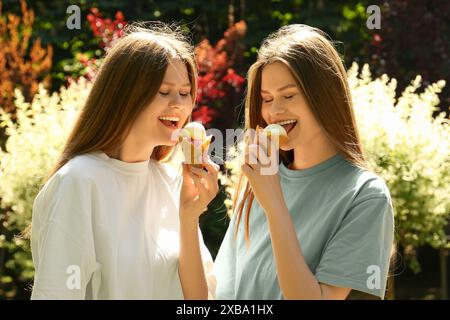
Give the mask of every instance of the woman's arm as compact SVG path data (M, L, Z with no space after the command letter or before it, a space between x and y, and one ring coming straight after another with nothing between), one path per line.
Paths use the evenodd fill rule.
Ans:
M207 171L183 164L183 183L180 196L180 244L179 267L179 275L185 299L208 299L208 287L203 266L203 260L201 254L198 222L200 216L205 210L210 201L214 198L218 191L218 175L219 167L213 163L207 158L205 164Z
M273 174L262 174L260 162L267 163L271 162L265 149L260 149L254 145L246 147L245 160L241 167L242 172L248 179L257 200L265 212L267 217L280 288L285 299L345 299L351 290L350 288L341 288L319 283L309 268L304 258L291 217L285 202L278 173Z
M276 264L277 274L281 290L285 299L345 299L352 289L348 288L342 288L319 283L307 265L300 247L295 229L287 207L283 202L265 209L268 222L274 256Z
M185 299L194 299L196 300L208 298L208 289L201 255L199 239L198 219L195 220L191 219L180 219L180 244L179 267L179 274ZM182 212L180 216L185 216Z

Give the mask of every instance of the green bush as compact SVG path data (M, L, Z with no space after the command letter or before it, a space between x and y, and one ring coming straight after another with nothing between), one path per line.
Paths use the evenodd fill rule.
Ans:
M368 67L363 66L361 73L355 64L348 72L357 117L366 154L372 169L386 179L394 202L397 243L404 249L411 268L415 271L420 271L414 249L427 244L437 248L448 246L445 230L450 213L450 138L449 121L443 113L432 117L439 101L438 94L445 85L444 80L429 86L421 93L416 92L421 82L420 76L396 99L396 81L385 76L372 80ZM0 230L0 297L10 298L24 296L23 287L33 278L33 268L28 241L16 236L30 223L33 202L41 184L56 160L78 113L89 91L91 83L82 78L79 82L75 82L51 95L42 87L31 103L25 102L20 92L16 91L17 120L13 122L8 114L0 111L0 122L7 132L6 151L0 151L0 199L1 203ZM229 195L233 195L238 167L236 161L227 162L228 175L222 175L221 181ZM208 244L216 251L219 244ZM229 209L231 200L226 200L225 204Z
M396 243L403 249L405 260L413 271L420 272L420 267L416 255L416 249L426 244L436 248L449 247L449 242L446 234L450 213L450 135L449 120L443 112L433 117L439 103L438 95L445 85L445 81L440 81L427 87L421 94L416 92L422 83L420 75L404 90L400 97L396 99L396 79L390 79L385 75L373 80L367 64L360 70L355 62L348 72L348 77L353 99L356 116L364 149L370 168L385 180L392 196L395 213ZM230 156L234 159L226 163L228 174L221 175L221 180L230 196L226 201L229 216L231 213L231 203L236 187L239 171L239 160L237 148L232 148Z
M25 102L21 93L17 89L15 103L17 110L17 118L14 122L10 119L10 114L0 111L0 124L6 128L7 139L6 144L6 152L0 150L0 201L1 208L0 245L0 262L0 296L11 298L23 293L23 286L33 278L33 268L30 251L29 241L18 236L28 226L31 220L32 206L36 195L44 179L54 165L72 126L78 112L87 96L91 83L80 78L80 81L72 84L51 95L41 86L31 103Z
M450 133L449 120L443 111L433 118L439 103L438 95L445 86L445 81L441 80L425 88L421 93L416 92L422 84L420 75L403 91L400 97L396 97L396 79L390 79L385 75L373 80L366 64L358 75L358 67L355 63L348 72L356 113L366 154L370 164L374 171L384 178L390 190L395 211L396 239L403 251L406 260L413 271L420 272L420 266L416 258L416 249L424 244L437 248L447 247L449 244L446 232L450 214Z

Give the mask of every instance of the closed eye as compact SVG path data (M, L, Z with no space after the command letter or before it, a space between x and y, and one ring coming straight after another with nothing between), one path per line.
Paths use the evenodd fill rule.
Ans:
M190 92L186 93L180 93L181 96L186 97L190 95Z
M268 99L264 99L264 97L261 97L263 102L264 103L268 103L272 101L274 100L269 98Z
M269 103L273 101L273 99L264 99L262 96L262 99L263 103ZM287 100L288 100L294 97L296 95L294 94L290 94L292 95L285 96L283 97Z
M170 93L166 92L162 92L160 91L159 93L164 96L166 96Z

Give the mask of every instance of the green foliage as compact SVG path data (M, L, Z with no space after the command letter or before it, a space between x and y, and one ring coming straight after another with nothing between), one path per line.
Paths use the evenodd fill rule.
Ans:
M13 297L17 294L18 287L30 281L33 275L33 268L30 252L29 241L19 237L20 233L30 224L33 202L45 178L55 163L74 121L79 109L87 96L91 83L80 78L80 81L72 84L56 93L50 94L41 86L31 103L26 103L21 93L17 89L15 103L17 110L17 120L13 122L9 113L0 112L0 123L6 130L8 138L6 142L6 151L0 150L0 204L2 209L0 219L0 261L0 296Z
M445 86L445 81L442 80L428 86L421 93L417 92L421 85L422 80L419 75L402 93L400 97L396 99L396 79L389 79L385 74L373 81L367 65L363 67L359 76L356 63L349 71L349 80L354 101L356 114L367 157L373 169L384 178L388 185L394 202L397 241L404 250L405 257L413 271L417 272L421 270L415 255L417 247L429 245L435 248L441 248L449 245L446 233L450 212L450 133L449 120L443 112L433 117L439 103L438 95Z
M178 21L190 28L195 44L206 38L212 43L223 37L223 31L235 21L245 20L249 29L245 38L245 63L236 71L244 75L249 64L253 62L262 39L283 25L293 23L304 23L320 28L339 41L335 44L347 62L370 62L376 75L385 72L399 76L400 83L410 78L411 72L424 75L426 83L448 69L439 64L446 55L440 55L440 39L450 33L441 31L448 5L442 4L426 13L428 29L414 23L425 14L423 0L412 15L403 6L403 1L391 1L384 4L381 34L375 34L367 29L365 8L371 3L365 0L336 1L272 0L253 1L145 0L79 1L82 18L82 30L69 30L66 26L66 9L69 3L62 0L46 1L27 1L36 16L32 37L40 37L44 45L51 44L54 49L52 74L54 91L66 84L66 78L90 77L91 72L101 61L104 51L99 48L99 40L93 35L86 16L90 9L96 7L110 18L120 9L128 21L145 20ZM353 66L348 73L363 141L370 164L387 182L393 198L396 214L397 239L414 271L420 270L415 255L416 248L428 244L436 248L448 245L444 230L448 224L449 208L449 138L448 119L443 115L433 118L438 100L437 95L444 86L443 81L429 86L421 93L417 93L420 83L420 77L396 99L396 82L383 76L373 81L367 67L360 72ZM41 88L31 103L26 103L20 93L16 92L17 120L2 112L0 121L7 131L6 149L0 153L0 297L13 298L26 297L25 287L33 275L29 242L16 236L30 223L33 200L45 176L55 162L80 106L83 102L91 83L82 79L52 95ZM229 173L221 176L224 189L210 206L207 214L201 217L201 225L205 241L215 257L227 225L225 213L232 203L226 196L233 193L239 167L228 162ZM20 14L20 1L4 1L3 12ZM415 36L417 32L408 32L412 25L425 34L421 37ZM428 50L430 43L419 39L428 39L432 35L432 50ZM429 54L440 58L430 65ZM416 54L414 59L408 59L411 49ZM93 65L85 64L92 59L97 62ZM397 55L395 59L385 58Z
M405 255L406 262L413 271L420 272L420 267L416 254L416 248L427 245L437 248L449 247L449 241L446 234L450 213L450 133L449 120L443 112L436 117L432 116L439 102L438 95L445 85L445 80L430 85L421 93L416 92L422 82L419 75L397 100L396 95L396 79L391 80L385 75L373 80L367 65L359 72L356 62L350 69L348 73L355 111L363 145L370 167L386 181L392 197L395 213L396 240ZM229 196L226 203L229 215L231 215L231 200L235 194L239 171L239 152L233 148L230 153L232 160L226 163L229 174L220 176Z

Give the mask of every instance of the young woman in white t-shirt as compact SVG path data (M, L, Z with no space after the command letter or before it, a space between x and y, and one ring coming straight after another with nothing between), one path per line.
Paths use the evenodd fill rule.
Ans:
M197 72L192 48L178 31L162 26L151 29L129 27L125 35L108 51L85 104L56 165L34 202L32 222L31 241L35 275L32 299L206 299L214 286L208 275L212 266L212 259L202 239L198 224L199 217L218 190L217 182L218 166L206 158L205 171L184 165L181 171L170 164L177 146L172 134L189 121L196 94ZM161 119L169 116L172 121Z

